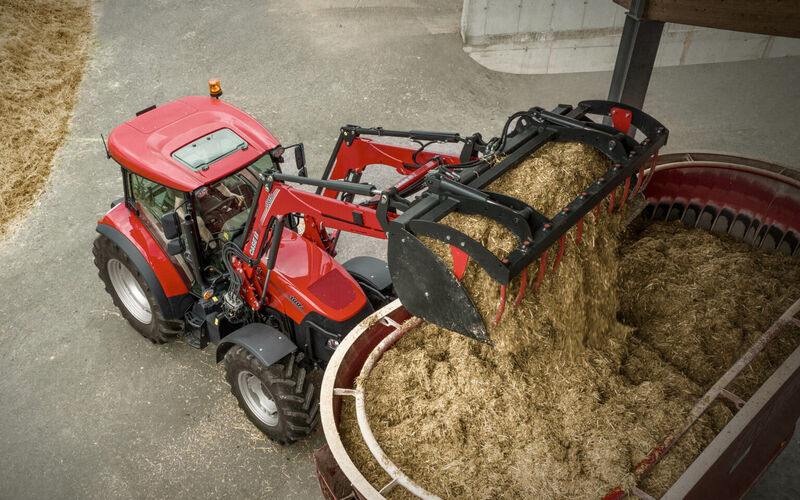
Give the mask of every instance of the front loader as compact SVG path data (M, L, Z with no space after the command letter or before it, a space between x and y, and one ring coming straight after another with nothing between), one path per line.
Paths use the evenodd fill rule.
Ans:
M609 213L639 193L647 182L645 171L667 138L667 130L647 114L616 102L588 101L547 111L538 107L512 114L498 137L486 141L479 135L343 126L321 180L307 177L303 144L284 147L252 117L219 99L220 84L212 79L210 97L188 97L142 111L110 133L107 152L122 168L124 195L98 223L94 252L101 279L124 316L143 336L160 343L180 335L195 348L215 344L217 361L225 360L227 378L239 403L256 426L278 442L289 443L309 433L318 420L316 368L323 368L345 335L365 317L397 296L412 314L474 339L490 343L489 330L459 280L469 259L473 259L502 287L498 316L505 306L507 286L517 274L523 277L517 300L526 292L528 267L540 261L535 289L545 271L548 249L558 244L555 266L561 258L566 234L573 226L580 242L583 217L609 197ZM592 145L611 159L611 169L550 220L519 200L483 189L549 141L576 141ZM509 255L496 256L474 240L439 221L451 212L483 215L506 227L520 242ZM363 255L342 264L334 259L341 231L388 240L388 263ZM386 165L404 176L396 185L380 188L359 181L369 165ZM450 244L455 265L453 270L420 241L422 236ZM458 155L429 152L428 147L441 142L461 146ZM293 149L297 172L284 172L288 149ZM405 145L381 143L383 136L406 141ZM316 192L297 188L301 185L317 186ZM619 199L615 200L618 186L625 186ZM591 120L593 115L614 125Z

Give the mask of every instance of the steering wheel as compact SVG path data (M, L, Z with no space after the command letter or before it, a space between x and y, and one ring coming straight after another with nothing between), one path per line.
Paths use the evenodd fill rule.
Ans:
M223 224L225 220L222 209L227 206L229 210L236 210L239 206L239 200L235 197L231 197L219 201L209 208L204 209L203 211L206 215L205 220L207 227L221 230Z
M230 209L238 208L239 204L239 199L235 197L224 198L205 210L209 214L221 208L226 205L230 205Z

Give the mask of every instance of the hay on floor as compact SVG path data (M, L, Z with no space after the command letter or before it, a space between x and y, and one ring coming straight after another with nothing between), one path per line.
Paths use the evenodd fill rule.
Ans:
M4 0L0 9L0 68L3 76L3 89L0 93L0 120L3 124L3 132L0 136L0 240L6 235L14 221L28 212L37 199L49 175L54 156L67 134L69 121L88 52L91 35L91 16L88 2L84 0Z

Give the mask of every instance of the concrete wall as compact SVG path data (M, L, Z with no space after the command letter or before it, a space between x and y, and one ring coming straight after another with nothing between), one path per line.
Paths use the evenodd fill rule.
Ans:
M608 0L463 0L461 31L465 51L475 60L489 69L511 73L530 74L612 70L625 17L625 9ZM800 55L800 39L793 39L688 26L668 23L665 27L656 62L656 66L668 66L745 60L793 55Z

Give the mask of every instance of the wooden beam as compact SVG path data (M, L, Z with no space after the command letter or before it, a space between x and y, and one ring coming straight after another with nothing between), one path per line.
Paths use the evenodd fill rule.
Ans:
M643 18L650 20L769 35L800 38L800 0L647 0ZM631 0L612 0L629 10Z

